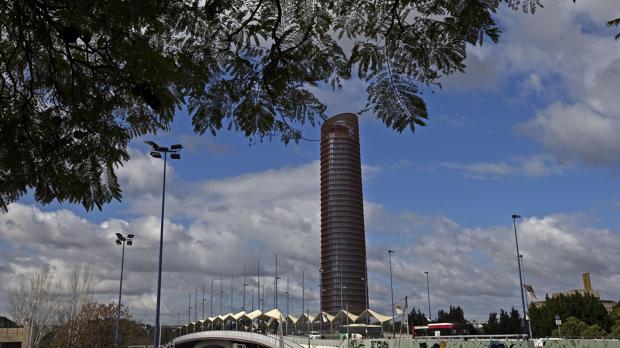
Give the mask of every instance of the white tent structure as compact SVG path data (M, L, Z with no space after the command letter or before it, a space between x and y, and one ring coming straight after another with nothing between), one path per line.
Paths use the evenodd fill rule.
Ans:
M323 325L329 325L329 331L333 333L333 328L334 324L346 322L350 324L357 323L364 323L368 320L378 323L382 325L392 320L391 316L385 315L369 309L357 315L343 309L334 315L324 312L314 315L303 313L299 316L289 315L285 315L278 309L273 309L268 311L255 310L249 313L243 311L236 313L229 313L199 320L195 322L185 323L178 328L180 332L202 331L209 327L214 330L216 325L224 329L228 321L235 321L235 329L246 330L250 329L255 330L262 326L265 329L273 327L275 323L289 326L294 324L295 332L300 325L303 328L306 324L308 332L316 328L316 324L322 321ZM240 321L245 323L242 325L238 325ZM252 322L249 327L247 321Z

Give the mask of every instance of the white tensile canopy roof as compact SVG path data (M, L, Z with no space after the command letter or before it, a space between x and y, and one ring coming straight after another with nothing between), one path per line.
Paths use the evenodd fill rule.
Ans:
M285 319L281 312L280 313L279 309L272 309L272 310L265 313L263 313L263 316L269 319L271 319L281 321Z
M230 313L208 318L194 322L183 324L183 326L193 325L206 322L211 323L218 321L235 320L247 319L253 321L257 319L264 320L270 324L276 321L287 321L294 324L309 321L312 323L322 321L328 323L338 320L347 318L352 323L360 321L368 316L382 324L392 319L391 316L381 314L369 309L366 310L359 315L354 314L343 309L334 316L326 312L322 312L314 316L304 313L297 317L292 315L284 316L279 309L273 309L266 312L255 310L249 313L242 311L234 314Z
M382 324L392 319L392 317L386 315L380 314L370 309L367 309L358 316L358 318L365 318L366 316L367 315L375 319L380 323Z
M333 318L333 320L337 320L345 317L346 316L351 322L355 322L358 318L359 317L345 310L342 310L336 314Z
M251 320L254 320L261 317L259 316L262 316L262 312L260 310L256 310L251 312L246 316Z

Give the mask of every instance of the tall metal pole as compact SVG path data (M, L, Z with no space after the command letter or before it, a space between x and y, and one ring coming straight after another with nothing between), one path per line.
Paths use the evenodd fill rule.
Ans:
M426 274L427 290L428 308L429 317L429 321L432 320L431 304L430 297L429 277L429 272L427 271L423 272Z
M262 311L261 304L261 299L260 276L260 258L258 258L257 263L257 299L258 309Z
M323 291L322 288L322 277L323 269L319 269L320 276L319 279L319 304L320 328L320 332L321 338L323 335L323 325L322 296Z
M202 288L202 320L206 319L205 318L204 313L205 293L205 286L203 283Z
M286 308L287 316L288 318L289 312L289 277L287 274L287 288L286 292L287 296L287 306Z
M191 293L189 293L188 302L188 327L190 322L191 323Z
M394 303L393 286L392 273L391 254L394 253L394 250L388 250L389 263L390 275L391 298L392 314L392 320L393 338L395 338L395 312Z
M342 263L339 264L340 268L340 308L341 312L344 308L343 305L343 279Z
M278 292L277 288L278 274L277 265L278 267L277 256L277 252L275 255L275 285L274 300L275 308L278 309Z
M211 279L211 284L210 301L210 317L213 317L213 301L214 285L214 281L215 280Z
M194 311L194 315L195 323L197 320L197 296L198 292L197 291L197 287L195 290L195 302Z
M221 273L220 276L220 315L223 315L223 273Z
M305 282L304 284L305 279L304 275L304 271L302 269L302 312L303 314L306 310L305 309Z
M162 196L162 207L161 211L160 234L159 256L158 275L157 295L156 306L156 311L155 330L154 341L153 345L156 347L159 347L160 337L160 311L161 289L162 264L163 250L163 241L164 223L165 201L166 168L167 164L167 152L164 152L164 169L163 173Z
M121 270L120 281L119 294L116 323L115 338L115 346L116 348L120 348L120 321L121 305L122 287L123 279L124 259L125 241L122 241L122 253Z
M231 288L230 292L231 296L231 305L230 309L231 313L234 313L233 305L234 297L233 283L234 275L234 270L231 270Z
M245 263L243 266L243 309L241 310L245 311L246 309L246 285L247 287L245 276Z
M515 237L516 249L516 253L518 265L521 299L523 310L523 315L524 325L523 329L525 334L527 335L527 328L526 311L524 295L523 288L523 283L521 270L520 255L518 243L517 231L516 226L516 219L521 218L521 216L519 215L514 214L512 215Z

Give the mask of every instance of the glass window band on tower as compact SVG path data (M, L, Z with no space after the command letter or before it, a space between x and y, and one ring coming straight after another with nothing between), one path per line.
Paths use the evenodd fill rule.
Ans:
M363 205L362 184L358 122L356 114L344 113L328 119L321 127L320 167L321 181L321 254L322 310L333 315L341 309L346 309L355 314L359 314L367 308L366 302L367 296L366 256Z

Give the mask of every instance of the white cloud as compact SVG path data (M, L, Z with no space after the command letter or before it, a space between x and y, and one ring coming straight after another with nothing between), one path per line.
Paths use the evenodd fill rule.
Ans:
M190 187L172 191L170 209L165 223L164 266L162 297L162 312L166 322L176 322L176 315L187 307L187 295L205 284L209 293L211 280L215 278L215 291L219 293L219 274L223 273L224 309L228 311L230 306L230 271L234 270L235 309L240 306L242 283L240 276L245 263L248 285L247 304L256 292L256 260L261 257L261 284L266 288L266 307L272 306L274 253L278 253L280 277L290 276L291 311L296 314L301 308L301 272L305 271L306 307L317 308L320 217L318 163L313 162L303 166L246 174L237 177L186 184ZM423 271L430 271L433 307L437 309L460 304L469 318L485 318L490 311L519 305L512 226L465 228L446 217L421 215L406 211L394 213L375 203L365 202L370 299L376 310L387 311L389 307L389 272L386 249L395 249L393 268L396 300L408 295L412 305L425 308L426 283ZM73 264L84 262L93 267L98 301L114 301L118 287L120 248L114 244L114 232L135 233L135 244L126 249L124 299L134 317L152 320L157 270L159 231L158 211L125 220L111 219L96 224L64 210L45 212L34 206L11 204L9 212L0 216L0 238L3 248L0 260L0 308L6 308L6 291L42 263L52 266L60 279L66 277ZM541 293L579 287L580 272L591 271L594 286L607 299L619 298L620 267L616 262L620 235L616 232L587 226L587 220L554 215L526 219L518 226L527 279ZM285 281L280 281L280 303L284 303ZM214 308L219 309L220 300L215 297ZM192 195L182 195L190 189Z
M514 176L539 177L561 174L567 166L558 164L551 156L533 156L531 157L518 157L514 158L509 161L469 163L459 163L447 162L441 163L441 167L462 171L464 176L470 178L483 180L490 179L501 179Z
M522 90L516 95L525 96L533 91L547 106L538 111L522 130L560 161L578 161L587 165L613 167L619 164L617 143L620 138L620 104L616 94L620 87L620 46L613 38L613 31L605 28L605 24L618 10L617 1L604 0L593 2L549 1L532 16L504 9L496 16L504 29L500 44L480 47L468 47L468 53L466 74L449 76L445 81L446 89L459 91L494 87L501 83L515 83ZM485 169L499 174L508 169L496 165Z

